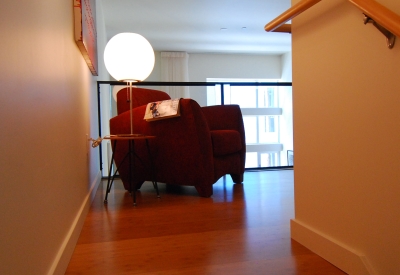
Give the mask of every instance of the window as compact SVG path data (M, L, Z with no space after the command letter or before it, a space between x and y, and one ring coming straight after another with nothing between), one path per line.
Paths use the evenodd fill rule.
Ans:
M238 104L241 108L244 123L246 139L246 168L262 167L281 166L287 165L286 162L286 153L283 154L286 142L291 147L292 141L292 137L281 138L282 132L288 133L287 128L292 128L292 121L284 119L282 124L281 117L284 111L280 104L280 97L285 95L285 93L280 94L281 87L273 86L239 86L224 84L222 88L220 83L215 86L209 86L207 89L207 105L214 105L221 104L221 89L223 89L224 104ZM207 79L208 82L217 82L221 83L228 82L276 82L279 80L273 79ZM285 89L290 89L291 96L291 87L283 87ZM291 116L291 107L289 111ZM285 163L281 162L282 159Z

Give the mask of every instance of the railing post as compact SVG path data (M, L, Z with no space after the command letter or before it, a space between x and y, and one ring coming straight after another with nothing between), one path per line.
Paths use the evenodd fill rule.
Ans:
M224 85L225 84L221 83L221 90L220 88L221 92L221 105L224 105Z
M97 98L98 116L98 129L99 137L103 136L102 135L101 130L101 112L100 91L100 84L101 83L97 82ZM103 170L102 163L102 145L100 141L99 148L99 154L100 168L101 172Z

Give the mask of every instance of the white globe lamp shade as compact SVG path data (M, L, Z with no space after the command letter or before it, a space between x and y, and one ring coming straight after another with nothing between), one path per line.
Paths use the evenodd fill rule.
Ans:
M142 81L148 77L152 71L154 66L155 58L153 49L150 43L141 35L134 33L120 33L111 38L105 47L104 56L104 60L106 68L110 75L118 81L135 82Z

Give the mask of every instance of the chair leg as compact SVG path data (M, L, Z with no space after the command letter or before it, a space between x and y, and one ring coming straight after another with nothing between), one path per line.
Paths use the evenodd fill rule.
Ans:
M124 188L126 191L131 192L129 182L129 180L124 181L126 182L123 181ZM135 186L135 189L138 190L141 188L144 182L137 182L139 183L134 184L136 183L132 183L132 186Z
M138 190L142 187L142 186L144 182L139 182L141 183L137 183L135 186L137 191Z
M234 183L242 183L244 178L244 174L230 174L232 179Z
M213 185L209 185L205 186L204 185L198 186L199 185L195 186L195 187L197 191L201 197L208 197L212 196L213 192Z

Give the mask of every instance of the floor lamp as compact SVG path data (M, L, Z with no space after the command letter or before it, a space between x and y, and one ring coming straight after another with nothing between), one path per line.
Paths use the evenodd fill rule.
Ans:
M106 68L110 75L118 81L126 82L129 87L130 113L130 135L133 135L132 88L132 82L139 82L144 80L149 76L153 69L155 60L154 52L150 43L141 35L134 33L120 33L111 38L105 47L104 56L104 60Z

